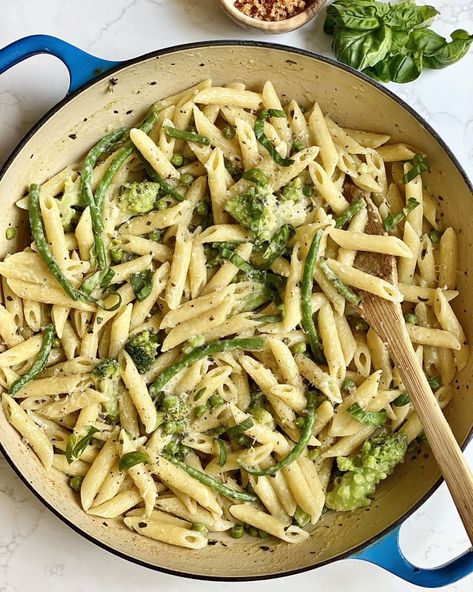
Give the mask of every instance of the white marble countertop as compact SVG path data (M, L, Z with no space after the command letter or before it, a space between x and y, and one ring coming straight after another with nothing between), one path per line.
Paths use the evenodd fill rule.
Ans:
M407 584L376 567L356 561L344 560L309 573L278 580L247 584L214 583L186 580L153 572L124 561L93 545L72 531L41 505L19 480L0 456L0 592L109 592L126 590L184 592L247 590L280 592L294 586L301 592L312 590L332 590L338 592L410 592L421 588ZM242 30L226 18L215 0L40 0L2 0L0 10L0 47L29 34L44 33L59 36L98 56L116 60L125 59L163 47L191 41L225 38L269 39L265 36ZM441 72L429 72L410 85L391 85L392 89L427 119L452 148L469 175L473 178L473 51L459 63ZM49 56L38 56L19 65L0 77L0 163L5 159L21 137L40 116L63 96L67 88L67 74L61 63ZM405 523L401 535L401 544L408 558L422 567L439 565L467 548L467 540L446 489L443 485L422 508ZM441 11L434 28L444 36L456 28L473 29L473 0L430 0ZM322 33L320 19L300 31L270 38L276 42L330 54L330 39ZM473 588L473 574L463 580L444 589L450 592L470 592ZM473 463L473 445L466 455Z

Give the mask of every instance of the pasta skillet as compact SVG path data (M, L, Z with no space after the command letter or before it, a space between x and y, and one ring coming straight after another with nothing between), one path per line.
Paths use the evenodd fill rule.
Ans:
M283 107L270 81L258 93L238 83L216 88L208 81L154 105L138 129L111 131L87 154L78 169L71 166L40 186L33 183L19 206L28 210L32 237L31 246L0 263L3 292L0 314L2 402L9 420L37 454L46 469L63 471L86 513L119 520L143 536L190 548L203 548L211 536L274 536L292 544L304 540L324 509L347 511L368 505L377 485L403 461L408 444L421 435L420 423L382 341L354 311L362 290L403 303L408 330L441 408L451 399L454 374L466 364L469 346L449 302L455 297L456 236L454 230L439 228L435 200L421 185L426 159L405 144L390 144L387 136L343 129L323 113L316 102L305 110L293 100ZM398 285L393 285L353 266L360 253L386 253L397 257ZM386 236L366 234L366 200L348 200L349 182L370 195L385 222Z

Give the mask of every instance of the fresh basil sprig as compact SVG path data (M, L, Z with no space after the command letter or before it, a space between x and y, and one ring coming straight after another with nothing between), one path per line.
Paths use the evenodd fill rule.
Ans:
M374 412L366 411L361 408L358 403L355 403L348 408L349 414L355 419L361 423L366 425L381 426L386 423L388 418L387 414L385 410Z
M385 3L372 0L337 0L328 7L324 28L325 32L333 36L333 48L337 59L359 70L376 79L386 82L406 83L416 79L425 68L438 69L451 65L460 59L467 53L473 38L467 31L459 29L452 32L450 41L428 28L439 13L434 7L427 5L417 5L408 0L395 4Z

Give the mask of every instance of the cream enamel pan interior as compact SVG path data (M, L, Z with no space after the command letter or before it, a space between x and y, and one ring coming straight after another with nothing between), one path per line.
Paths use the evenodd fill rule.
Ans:
M426 177L427 186L440 200L444 224L458 228L460 241L458 286L461 294L455 301L455 309L471 341L473 334L473 316L469 310L469 298L473 291L473 274L468 272L468 264L473 258L473 201L469 184L455 160L433 133L405 106L378 86L323 58L282 47L223 42L168 50L126 63L112 74L117 84L110 85L110 74L89 85L53 110L23 143L9 162L0 181L0 202L3 208L0 223L0 258L17 247L4 239L8 222L27 227L14 205L31 181L42 182L68 164L75 161L111 127L134 124L143 116L147 105L209 77L219 84L239 80L258 89L266 79L271 79L281 95L307 104L316 97L324 110L342 126L389 133L394 141L403 140L418 146L428 154L432 170ZM0 411L0 443L11 464L33 491L60 517L91 540L125 557L150 567L189 576L225 579L258 578L276 576L311 568L345 555L376 537L411 512L434 487L439 478L439 472L428 449L417 451L380 487L370 508L350 513L326 513L306 542L296 546L270 541L216 543L200 551L185 550L152 541L131 532L119 522L84 515L63 474L45 472L34 454L28 449ZM464 445L473 424L473 407L469 390L473 377L471 362L457 379L455 396L445 413L459 442Z

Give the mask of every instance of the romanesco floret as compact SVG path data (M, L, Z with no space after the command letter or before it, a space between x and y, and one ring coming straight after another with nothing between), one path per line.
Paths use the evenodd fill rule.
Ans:
M160 187L158 183L149 181L144 181L142 182L134 182L125 186L125 190L120 197L120 204L121 208L127 210L131 215L146 213L150 211L154 208Z
M284 198L285 187L279 195L272 193L270 189L255 186L243 193L235 196L228 201L225 208L243 227L251 231L254 239L258 242L269 241L278 230L285 224L289 224L293 226L299 226L304 222L306 215L306 201L301 191L293 188L288 190Z
M103 406L106 413L112 420L116 420L118 417L118 391L120 378L118 362L114 359L105 358L99 362L92 372L94 379L96 389L107 396L107 399L103 402Z
M136 367L140 373L144 373L149 370L156 358L159 344L157 335L147 330L145 330L130 336L125 345L125 349L132 359Z
M374 494L377 484L391 474L396 466L403 462L407 447L407 437L402 433L397 432L382 438L373 438L366 441L357 455L350 457L337 457L337 466L344 474L336 478L333 489L327 494L326 504L328 508L340 511L348 511L367 506L371 503L370 496Z

